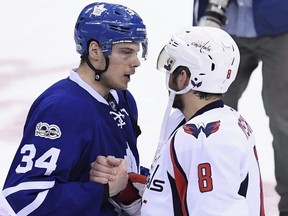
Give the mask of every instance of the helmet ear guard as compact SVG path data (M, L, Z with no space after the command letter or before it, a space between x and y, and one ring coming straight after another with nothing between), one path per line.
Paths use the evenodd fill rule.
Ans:
M230 35L223 30L211 27L198 27L187 27L182 29L173 35L169 42L161 51L158 57L157 66L158 70L163 71L167 74L173 73L176 68L180 66L186 66L191 72L190 82L185 91L176 92L176 94L182 94L192 89L192 90L209 93L225 93L236 76L240 60L240 56L238 48L235 42ZM167 86L168 90L171 90L168 85Z

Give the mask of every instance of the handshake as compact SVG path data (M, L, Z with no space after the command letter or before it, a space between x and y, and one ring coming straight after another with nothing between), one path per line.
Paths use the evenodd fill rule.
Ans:
M104 157L106 156L98 156L96 160L91 164L90 177L90 181L107 185L107 189L106 200L108 199L117 209L123 210L130 215L137 215L137 213L140 213L141 201L142 196L144 191L147 177L143 175L135 173L127 173L126 163L124 159L116 158L112 156Z

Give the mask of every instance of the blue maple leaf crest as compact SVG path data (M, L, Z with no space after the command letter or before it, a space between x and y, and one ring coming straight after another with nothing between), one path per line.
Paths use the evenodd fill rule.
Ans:
M207 124L205 127L201 126L199 128L194 124L187 124L183 126L184 131L187 133L193 135L197 139L201 131L208 137L212 134L218 131L220 126L220 120L217 121L213 122Z

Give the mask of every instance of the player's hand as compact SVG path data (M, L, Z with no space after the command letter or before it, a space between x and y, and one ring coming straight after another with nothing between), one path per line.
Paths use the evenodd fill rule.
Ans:
M117 168L120 164L122 159L116 158L113 156L107 156L109 157L102 156L98 156L96 160L91 164L90 176L90 180L96 182L104 184L108 183L108 181L114 181L117 174Z
M104 184L109 184L109 196L111 197L116 195L120 192L126 187L128 180L128 176L127 172L126 163L124 159L116 158L112 156L104 157L106 156L98 156L96 160L91 164L90 177L90 181L91 181Z
M118 194L125 189L126 186L128 182L128 176L127 172L126 161L123 159L121 159L119 166L113 168L116 168L116 173L114 181L110 181L108 182L109 186L109 196L112 197Z

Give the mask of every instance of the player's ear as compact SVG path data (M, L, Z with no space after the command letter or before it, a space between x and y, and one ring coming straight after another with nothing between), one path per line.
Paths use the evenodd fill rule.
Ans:
M178 84L178 86L180 89L184 89L188 84L190 80L190 78L186 70L184 69L186 68L182 68L177 80Z
M88 48L89 52L89 54L93 59L98 60L101 56L102 58L103 53L102 55L101 49L99 45L96 41L91 41Z

